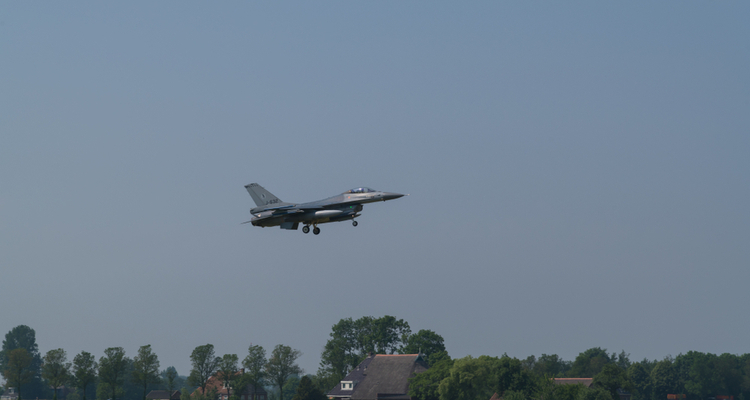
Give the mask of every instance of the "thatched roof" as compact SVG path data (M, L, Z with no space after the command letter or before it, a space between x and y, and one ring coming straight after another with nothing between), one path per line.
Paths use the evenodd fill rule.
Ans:
M367 358L342 381L353 381L355 385L352 391L342 390L340 383L327 394L333 397L349 397L353 400L408 399L408 379L416 374L427 370L427 365L418 354L400 355L385 355L379 354Z

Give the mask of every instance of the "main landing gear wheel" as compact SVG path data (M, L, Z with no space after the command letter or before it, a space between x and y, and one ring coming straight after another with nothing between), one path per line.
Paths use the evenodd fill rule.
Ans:
M303 233L308 234L310 230L309 225L308 227L307 225L302 228Z
M354 221L353 220L352 225L356 227L357 225L358 227L358 222L356 221Z
M318 235L320 232L320 228L316 227L313 229L313 233L316 235Z

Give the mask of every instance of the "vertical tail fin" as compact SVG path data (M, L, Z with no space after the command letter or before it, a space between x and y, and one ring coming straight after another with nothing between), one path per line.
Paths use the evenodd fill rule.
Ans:
M258 207L262 207L270 205L282 205L289 204L283 202L278 198L256 183L252 183L245 186L248 192Z

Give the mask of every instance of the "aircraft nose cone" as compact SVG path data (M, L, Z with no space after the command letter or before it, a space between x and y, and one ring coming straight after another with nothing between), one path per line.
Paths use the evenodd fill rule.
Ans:
M404 194L394 193L389 192L385 192L383 195L383 201L395 199L399 198L404 196Z

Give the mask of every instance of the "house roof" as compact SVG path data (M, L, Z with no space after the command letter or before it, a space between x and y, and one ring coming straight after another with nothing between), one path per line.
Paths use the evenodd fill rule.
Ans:
M180 398L181 392L178 390L171 393L167 390L153 390L146 395L146 399L161 400L167 399L172 400L177 400Z
M327 394L331 397L349 397L353 400L402 399L408 399L408 379L416 374L424 371L429 367L418 354L396 355L387 355L379 354L367 358L352 371L341 381L354 381L354 390L342 390L340 383Z
M552 378L554 383L559 385L562 384L582 384L588 387L590 387L593 383L593 378Z
M224 383L220 380L214 375L207 380L206 385L206 390L209 391L215 389L218 394L227 394L231 395L234 393L234 389L230 394L228 389L224 387ZM239 394L248 394L252 393L259 394L265 394L267 393L264 388L260 386L256 388L252 384L248 384ZM192 393L201 393L201 387L199 387Z

